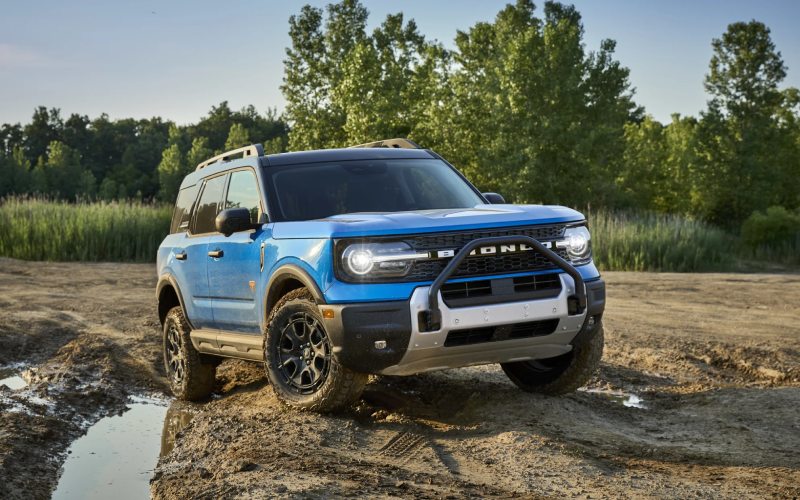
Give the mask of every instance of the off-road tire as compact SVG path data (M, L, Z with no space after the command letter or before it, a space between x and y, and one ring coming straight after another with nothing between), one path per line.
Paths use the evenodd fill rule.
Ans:
M206 360L194 347L190 338L191 329L180 306L176 306L167 313L164 323L162 339L162 347L165 369L170 389L177 399L188 401L199 401L207 398L215 388L216 363ZM183 376L175 377L175 370L170 364L170 355L176 352L180 353L181 358L178 362L183 364ZM171 331L174 326L175 332Z
M588 338L582 343L573 347L569 353L556 357L542 360L507 363L501 363L501 367L507 376L520 388L525 391L551 395L560 395L573 392L588 382L598 367L602 356L604 345L604 334L602 322L598 322Z
M316 320L315 324L324 330L324 323L313 297L307 289L301 288L288 293L280 299L273 309L267 321L267 329L264 336L265 369L272 388L277 398L286 405L293 408L321 412L330 412L340 410L349 406L358 400L368 379L368 375L351 370L340 364L335 355L331 352L328 359L327 373L319 386L309 393L301 393L286 380L280 368L279 344L283 330L289 326L292 321L297 321L297 314L304 314Z

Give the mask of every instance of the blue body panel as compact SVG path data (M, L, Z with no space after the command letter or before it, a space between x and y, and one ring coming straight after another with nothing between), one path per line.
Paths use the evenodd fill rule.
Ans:
M207 273L208 258L207 254L209 237L205 236L190 237L185 233L178 233L167 236L160 246L157 257L159 276L172 275L178 284L183 297L187 316L196 328L212 328L214 323L211 298L209 292ZM188 257L184 260L175 259L175 254L185 252Z
M386 213L365 213L338 215L322 220L268 223L255 230L233 234L229 238L219 234L189 236L186 232L168 235L159 248L157 262L159 277L171 276L180 290L188 317L195 328L210 328L260 335L266 320L265 301L271 276L280 268L291 265L301 269L317 286L326 302L331 304L409 300L415 288L432 282L357 284L341 282L335 278L333 249L335 239L433 233L584 221L582 213L564 207L533 205L487 205L466 209ZM280 154L257 158L248 158L210 165L187 176L182 183L182 188L201 182L205 177L249 165L255 170L262 194L267 192L263 168L323 161L374 158L431 158L436 156L425 150L391 149L351 149ZM594 263L576 267L586 281L601 277ZM222 258L209 257L209 250L223 250ZM175 253L186 252L187 260L176 260ZM494 276L503 277L537 274L529 272ZM452 281L470 281L490 278L482 277L456 279Z
M571 222L584 220L584 216L579 212L565 207L533 205L484 205L469 209L454 209L388 213L381 214L371 213L345 214L319 220L276 223L274 237L279 239L288 238L334 238L413 234L489 228L497 228L527 225Z

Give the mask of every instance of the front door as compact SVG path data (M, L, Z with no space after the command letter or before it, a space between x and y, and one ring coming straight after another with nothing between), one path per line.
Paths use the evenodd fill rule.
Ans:
M263 227L256 230L235 233L227 237L217 233L209 242L209 257L208 268L209 290L213 303L214 321L218 329L247 333L259 334L259 304L256 291L261 268L261 243L266 237ZM251 215L251 222L258 223L263 212L259 188L254 171L249 167L231 172L223 209L234 208L247 208Z

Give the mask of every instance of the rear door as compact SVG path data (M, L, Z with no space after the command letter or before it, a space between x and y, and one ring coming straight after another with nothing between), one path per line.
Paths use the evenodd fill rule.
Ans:
M183 243L183 256L180 264L185 270L185 276L181 283L183 294L190 320L195 328L212 328L214 319L208 283L208 248L209 240L216 234L215 223L216 216L222 203L227 176L225 173L205 179L201 187L201 191L192 218L189 222L189 231L185 236Z
M223 330L259 334L259 309L256 297L256 287L261 265L261 243L264 231L260 229L235 233L227 237L218 233L209 239L209 253L217 256L210 258L208 264L209 290L213 303L213 311L216 327ZM264 205L255 173L251 167L231 171L223 208L246 208L250 211L251 221L254 225L259 222L264 211Z

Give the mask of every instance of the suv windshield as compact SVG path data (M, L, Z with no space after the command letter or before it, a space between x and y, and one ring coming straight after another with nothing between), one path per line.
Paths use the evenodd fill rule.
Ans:
M289 221L318 219L340 214L364 212L392 212L441 209L470 208L485 202L456 171L440 160L434 159L403 159L399 160L367 160L318 163L306 165L293 165L271 169L271 178L277 201L274 208L280 212L281 220Z

